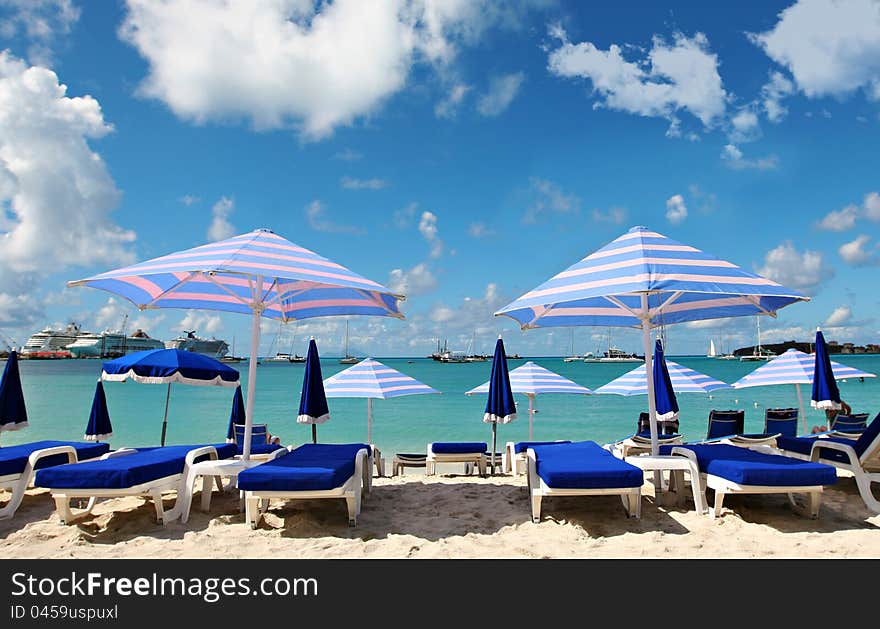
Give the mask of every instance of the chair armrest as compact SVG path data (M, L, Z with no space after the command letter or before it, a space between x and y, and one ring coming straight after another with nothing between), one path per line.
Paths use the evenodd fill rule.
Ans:
M115 458L128 455L136 454L138 450L134 448L122 448L108 452L101 456L100 460Z
M215 446L204 446L193 449L187 452L184 469L189 469L194 463L196 459L207 454L210 460L218 460L218 455Z
M78 459L76 451L73 446L66 445L62 446L58 446L41 449L33 452L29 455L27 464L32 471L35 467L37 462L42 459L47 457L66 453L68 456L68 463L76 463Z
M292 450L292 448L281 448L272 452L266 459L266 461L270 461L285 455L289 454Z
M851 465L856 466L860 466L859 458L854 449L851 445L827 440L828 439L817 439L813 444L811 451L811 461L817 462L821 458L820 449L827 449L836 450L845 454L848 458Z

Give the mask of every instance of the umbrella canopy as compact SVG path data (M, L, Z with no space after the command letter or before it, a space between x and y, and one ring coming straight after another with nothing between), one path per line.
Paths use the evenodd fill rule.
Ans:
M18 430L28 426L28 418L21 384L17 353L13 350L9 354L0 383L0 432Z
M732 387L728 384L696 371L670 360L664 360L672 389L676 393L707 393L719 389ZM596 389L593 393L600 394L611 394L627 396L648 394L648 388L645 372L645 365L643 364L612 381ZM656 388L656 378L653 384Z
M841 398L829 356L825 340L821 330L817 329L815 341L815 349L814 374L812 386L811 403L812 408L839 410L841 406Z
M658 420L673 420L678 418L679 409L669 372L665 359L661 341L656 339L652 365L652 374L655 392L656 414Z
M235 390L226 440L231 443L235 441L234 425L244 425L246 417L244 402L240 385Z
M100 379L97 383L90 414L85 433L84 439L88 441L99 441L106 440L113 435L112 428L104 390L102 381Z
M252 315L251 341L243 459L249 459L260 332L260 316L288 321L321 316L346 315L389 316L403 318L398 303L402 296L266 229L259 229L252 232L157 258L81 280L68 282L68 286L90 286L123 296L141 309L166 308L208 309Z
M371 443L372 409L372 399L387 399L402 396L424 394L438 394L440 392L410 377L371 358L366 358L358 363L324 380L323 384L326 397L335 398L367 398L368 422L367 441Z
M124 381L129 379L146 384L166 384L177 383L201 386L223 386L234 387L238 386L240 375L237 370L208 356L194 352L176 349L155 349L132 353L104 363L101 378L106 381Z
M494 473L497 429L497 423L506 424L516 419L516 407L510 382L506 356L502 339L499 337L496 343L488 389L487 402L484 417L484 422L492 424L492 442L491 461L492 473Z
M210 357L194 352L176 349L157 349L132 353L103 363L101 379L105 381L123 382L129 380L146 384L167 384L167 391L160 443L164 447L167 430L167 422L170 399L171 385L175 383L203 386L237 387L240 375L237 370Z
M306 361L297 423L311 424L313 441L317 444L316 425L330 420L330 415L323 383L319 356L314 338L310 339Z
M576 383L531 361L527 362L508 373L512 392L526 395L529 400L529 439L534 440L533 423L533 416L537 412L534 402L535 395L544 394L592 394L591 390ZM466 395L483 394L489 392L490 382L488 381L466 392Z
M740 267L643 227L634 227L618 238L496 312L515 319L523 329L554 326L625 326L641 328L646 362L652 363L650 330L661 325L699 320L752 315L774 315L778 309L808 298L771 280L744 270ZM652 453L658 454L656 414L653 380L648 379Z

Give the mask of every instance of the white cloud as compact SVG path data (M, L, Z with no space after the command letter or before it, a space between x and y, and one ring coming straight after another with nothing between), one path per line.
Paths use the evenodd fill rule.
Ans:
M849 305L841 305L834 309L834 310L827 318L824 325L832 327L838 327L849 323L852 319L852 311Z
M775 155L771 155L760 158L745 158L741 150L736 146L732 144L728 144L723 147L721 155L723 161L731 168L737 170L749 169L764 170L775 169L778 165L778 159Z
M485 116L497 116L506 110L510 105L516 96L525 78L524 73L520 72L494 77L490 80L488 91L478 101L477 108L480 113Z
M858 236L853 240L844 244L839 247L838 252L842 259L849 264L856 267L874 265L880 264L880 255L877 253L880 246L876 245L872 248L868 246L871 241L871 236L863 234Z
M387 286L392 292L410 297L414 296L423 295L437 289L437 280L426 263L421 263L408 270L399 269L395 269L390 272L389 280Z
M489 334L498 329L498 320L493 313L510 301L499 292L497 284L489 283L481 297L475 298L468 296L464 297L459 305L436 304L429 315L432 322L442 325L443 333L451 335L456 334L465 335L469 338L474 332L481 335Z
M688 211L683 198L679 193L669 198L666 202L666 217L669 222L673 224L678 224L684 221L688 215Z
M782 100L794 93L795 87L793 83L781 73L777 71L770 72L768 81L761 89L761 100L764 111L768 119L774 123L779 122L787 115L788 109L782 104Z
M455 117L458 108L471 88L467 85L462 83L454 83L451 87L447 95L435 105L434 111L437 118L451 118Z
M384 180L376 178L366 179L358 179L345 176L341 179L341 186L346 189L357 190L367 189L370 190L376 190L381 189L387 186L387 182Z
M581 203L580 199L574 194L565 193L558 185L548 180L532 177L530 181L530 191L533 198L521 222L529 224L535 223L548 214L575 214L579 212Z
M717 196L713 193L704 192L697 184L691 184L688 188L689 196L691 197L691 201L696 202L698 211L707 214L713 212L717 203Z
M201 0L126 0L128 11L119 33L149 64L148 74L140 86L140 94L165 102L178 117L199 122L248 118L257 130L297 126L307 139L318 139L373 113L388 99L404 87L414 64L423 63L441 72L453 62L460 46L476 44L487 27L497 26L517 28L512 9L486 0L389 0L384 2L285 0L253 0L249 2L208 2Z
M578 77L590 80L597 98L595 106L602 106L643 116L661 117L671 121L670 135L680 135L677 112L687 112L699 119L704 128L711 128L724 116L727 98L718 69L718 57L710 51L708 40L704 34L698 32L691 38L676 32L670 45L661 36L654 36L651 48L646 58L633 61L624 60L621 46L613 44L605 52L589 42L570 44L561 28L557 28L551 33L560 39L563 44L549 55L549 69L554 75L571 78Z
M729 135L731 142L750 142L755 140L761 136L761 131L758 116L754 111L747 107L740 109L737 113L732 116L730 121L731 127Z
M20 34L30 41L28 52L29 61L33 64L47 67L51 64L53 40L59 35L68 34L80 17L80 9L74 5L72 0L0 0L0 37L11 38Z
M334 158L339 160L348 162L362 160L363 154L352 149L347 148L334 154Z
M482 238L491 236L495 234L495 230L491 229L484 222L474 222L469 225L468 230L469 235L474 238Z
M834 275L833 270L827 267L820 252L807 250L802 253L796 250L790 240L765 253L764 266L758 269L757 273L781 284L785 287L810 293L814 293L823 281Z
M316 231L332 233L344 233L356 235L361 235L367 232L361 227L337 223L327 218L326 211L319 200L315 200L305 208L306 217L310 227Z
M175 329L180 331L185 330L195 330L197 335L202 336L218 333L223 327L222 320L219 315L206 313L202 311L192 310L187 310L185 316L178 324Z
M187 194L180 197L179 201L184 205L188 207L200 202L201 198L194 195Z
M863 88L874 100L880 98L880 4L874 0L800 0L779 13L779 20L770 31L750 35L750 39L775 61L790 71L798 88L810 98L829 96L841 97Z
M444 247L443 241L439 238L439 234L437 226L437 216L429 211L424 211L421 216L418 228L423 237L428 243L430 247L430 258L438 258L442 255Z
M880 195L876 192L870 192L865 197L863 207L865 217L874 222L880 222Z
M617 225L624 223L627 219L628 215L626 208L618 207L613 207L604 212L599 209L592 209L592 217L595 222Z
M842 232L850 229L854 226L859 213L859 207L853 204L850 204L838 210L834 210L828 213L817 225L821 230Z
M212 206L212 220L207 232L208 241L215 241L224 240L233 236L236 234L236 229L233 224L229 221L229 217L234 210L234 200L223 196Z
M408 228L413 222L418 207L418 203L413 202L402 208L394 211L393 220L395 226L400 229Z

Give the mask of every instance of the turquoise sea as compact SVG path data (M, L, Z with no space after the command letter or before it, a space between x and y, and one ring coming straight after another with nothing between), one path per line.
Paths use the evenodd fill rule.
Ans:
M491 442L491 427L482 421L485 396L465 397L464 392L488 380L492 362L445 364L424 358L379 358L382 362L442 391L442 395L422 395L374 401L373 442L390 458L394 452L424 452L427 442L458 440ZM63 360L55 361L19 361L30 427L1 435L0 446L42 439L82 440L101 364L100 360ZM639 411L646 410L646 396L623 397L611 395L547 395L538 397L534 437L539 440L566 439L591 439L605 444L633 433ZM233 394L230 388L172 385L167 442L173 444L221 442L225 437ZM257 368L255 422L268 424L271 432L280 436L285 444L298 445L311 439L310 426L295 424L304 368L303 364L264 363ZM166 386L107 382L105 389L114 430L111 447L159 445ZM798 406L794 385L735 390L721 390L711 394L679 394L681 431L688 440L704 438L709 409L745 408L747 431L760 432L765 407ZM319 442L349 442L366 440L366 399L330 399L331 420L317 427ZM638 364L565 363L560 356L531 359L593 390L631 369ZM842 396L856 412L880 412L880 377L839 382ZM696 357L669 357L676 362L730 383L761 365ZM498 427L499 451L505 441L528 439L528 399L517 395L520 413L514 422ZM880 375L880 355L834 355L832 360ZM824 414L809 408L810 388L802 385L808 426L824 423ZM337 359L321 360L324 378L345 368ZM247 362L236 365L247 388ZM510 360L511 370L525 360Z

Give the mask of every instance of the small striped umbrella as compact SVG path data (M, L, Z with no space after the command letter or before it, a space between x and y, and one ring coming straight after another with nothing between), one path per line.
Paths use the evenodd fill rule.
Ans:
M85 440L98 442L107 439L112 436L112 425L110 419L104 390L102 381L100 379L97 383L89 418L84 436Z
M366 358L358 363L324 380L324 388L327 398L367 398L367 442L372 444L372 399L387 399L402 396L424 394L439 394L440 392L410 377L371 358Z
M772 315L781 308L808 298L771 280L752 273L691 246L685 245L644 227L634 228L494 313L514 318L523 329L556 326L627 326L641 329L647 368L652 369L650 329L672 323L749 315ZM652 379L648 382L652 453L658 454L656 413Z
M665 363L667 367L672 389L676 393L707 393L719 389L732 387L728 384L667 359ZM595 390L595 394L613 394L625 396L640 395L645 395L649 393L645 371L645 365L643 364Z
M814 378L815 362L815 356L792 348L741 378L732 385L735 389L763 386L794 384L797 394L800 412L805 433L807 428L802 395L800 385L812 385ZM858 377L876 377L875 374L865 372L844 364L828 361L835 380Z
M260 332L260 317L267 317L285 322L323 316L356 315L402 317L398 302L404 298L381 285L357 274L345 267L291 242L267 229L259 229L252 232L167 255L84 279L68 282L68 286L87 286L104 290L125 297L140 309L171 308L202 309L251 314L252 324L243 459L249 459Z
M28 426L28 418L21 384L17 353L13 350L9 354L0 383L0 432L18 430Z
M331 418L324 388L319 356L314 337L310 340L307 354L297 423L311 424L313 443L317 443L317 437L316 424L324 423Z
M533 427L533 417L537 411L535 407L535 397L540 394L580 394L585 395L592 394L591 390L576 383L531 361L527 362L508 373L512 392L526 395L529 401L529 439L534 440ZM489 381L466 392L466 395L487 394L489 390Z

